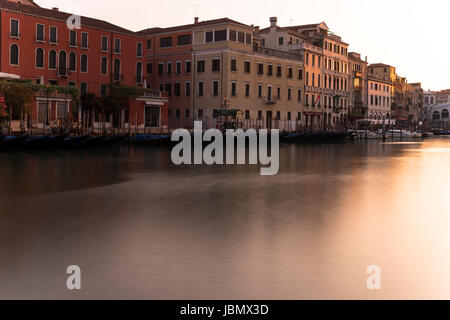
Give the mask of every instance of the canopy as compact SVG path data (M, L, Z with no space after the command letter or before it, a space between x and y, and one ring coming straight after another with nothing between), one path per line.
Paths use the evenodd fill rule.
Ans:
M0 79L20 79L20 76L18 75L6 73L0 72Z

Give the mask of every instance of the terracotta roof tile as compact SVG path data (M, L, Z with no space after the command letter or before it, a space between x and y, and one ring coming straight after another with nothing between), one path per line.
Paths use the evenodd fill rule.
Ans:
M20 4L6 0L0 0L0 10L5 10L15 12L57 20L66 21L72 14L60 11L33 6L24 4ZM121 27L117 26L105 21L87 17L81 16L81 22L82 26L87 26L114 32L127 34L134 35L138 35L134 32Z

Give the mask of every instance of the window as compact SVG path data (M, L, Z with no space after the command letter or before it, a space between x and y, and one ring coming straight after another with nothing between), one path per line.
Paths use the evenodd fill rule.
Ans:
M198 73L202 73L205 72L205 61L203 60L199 60L197 63L197 71Z
M147 62L146 67L147 74L152 74L153 66L152 68L152 63L148 63Z
M237 86L236 82L232 82L231 85L231 96L235 97L237 94Z
M49 53L49 64L48 68L51 69L56 69L56 52L55 50L51 50Z
M243 32L238 32L238 42L243 43L245 42L245 33Z
M19 21L15 19L11 19L10 22L10 36L13 37L18 38L20 37L19 30Z
M85 96L87 92L87 83L82 82L80 85L80 92L82 96Z
M178 46L189 45L191 44L191 35L189 34L187 35L182 35L177 37L177 44Z
M75 71L76 69L76 54L72 52L71 54L70 52L69 59L69 70L71 71Z
M203 118L203 109L198 109L198 118Z
M246 83L248 84L245 84L245 97L250 97L250 84Z
M36 29L36 41L38 41L43 42L45 39L44 29L44 25L40 24L37 24Z
M302 69L298 69L298 79L301 80L303 79L303 70Z
M283 45L284 43L284 38L283 37L279 37L278 39L278 43L279 45Z
M172 85L169 83L167 83L166 86L166 90L165 90L170 98L171 94L172 96Z
M149 38L146 43L147 43L147 50L151 50L152 48L152 42Z
M186 73L191 73L191 61L186 61L185 72Z
M88 56L86 54L82 54L81 57L80 71L85 73L88 72Z
M185 117L186 119L190 118L190 109L185 109Z
M209 43L212 42L213 42L213 32L211 31L209 32L205 32L205 42Z
M76 41L77 35L76 30L70 30L69 33L69 46L74 47L78 46L77 45Z
M164 71L164 63L159 63L158 66L158 75L163 75Z
M203 81L199 81L198 84L198 96L201 97L203 96L204 90L204 85Z
M143 68L142 62L137 62L136 67L136 83L138 84L142 84L143 80L142 74Z
M293 69L292 68L288 68L288 78L292 79L293 77Z
M102 45L102 51L104 52L108 52L108 37L106 36L102 36L102 42L101 47Z
M174 93L176 97L180 97L181 95L181 84L179 83L175 83L174 88Z
M273 65L269 64L268 66L268 70L267 74L268 76L272 76L273 74Z
M250 44L251 46L252 42L252 39L251 34L247 34L246 32L246 44Z
M277 99L280 100L281 98L281 87L277 87Z
M281 66L277 66L277 77L281 77L282 75L282 67Z
M231 67L231 71L236 72L237 70L237 60L235 59L231 59L231 65L230 63Z
M161 38L160 41L160 48L165 48L172 47L172 37L164 37L166 38Z
M218 96L219 94L219 81L215 80L214 80L212 84L213 84L213 96Z
M176 74L181 74L182 72L182 63L180 62L176 62Z
M185 85L185 96L188 97L191 95L191 86L190 82L186 82Z
M175 114L176 118L180 118L180 109L176 109L176 110Z
M237 39L237 34L235 30L230 30L229 33L229 39L230 41L234 41L234 43Z
M290 88L288 88L288 100L292 100L292 89Z
M215 42L222 41L226 41L227 37L227 30L217 30L219 31L215 31L215 36L214 34Z
M57 28L52 26L50 28L50 43L53 44L57 44Z
M250 111L249 110L245 110L245 119L248 120L250 119Z
M291 121L291 112L288 112L287 115L287 120L290 121Z
M263 75L264 71L264 67L263 63L258 63L258 73L259 75Z
M172 74L172 64L173 63L169 62L167 64L167 74L170 75Z
M258 98L261 98L262 96L262 85L258 85Z
M76 82L72 81L69 81L68 84L69 87L75 87L76 86Z
M120 54L121 52L121 39L114 39L114 51L116 54Z
M100 93L101 96L106 96L107 94L107 85L105 84L101 84Z
M161 83L159 85L159 91L162 92L164 91L164 85L165 84Z
M101 60L101 73L104 75L108 74L107 73L107 59L106 57L102 57Z
M220 59L213 59L212 62L212 72L219 72L220 70Z
M298 89L297 101L301 101L302 99L301 100L302 90Z
M250 61L245 61L244 64L244 72L246 73L250 73L251 71L251 65Z
M136 51L137 57L143 57L143 44L139 42L140 43L137 43L136 47Z
M67 56L65 51L60 51L59 56L59 62L58 75L65 76L67 76Z
M44 68L44 50L41 48L37 48L36 51L36 62L35 64L36 68Z

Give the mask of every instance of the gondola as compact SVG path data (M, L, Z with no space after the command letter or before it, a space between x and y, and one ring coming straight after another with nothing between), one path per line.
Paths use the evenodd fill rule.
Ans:
M45 135L43 136L32 136L25 139L24 144L24 148L29 149L38 149L47 147L47 142L49 138L49 135Z
M22 147L23 147L25 140L29 137L27 136L5 136L1 142L0 144L0 148L3 149L18 149Z
M58 148L62 146L64 142L64 141L68 136L67 134L63 134L63 135L52 136L51 135L47 141L47 148Z
M63 140L62 147L66 148L70 148L77 147L81 146L83 142L89 138L89 136L87 135L82 135L84 136L67 137Z

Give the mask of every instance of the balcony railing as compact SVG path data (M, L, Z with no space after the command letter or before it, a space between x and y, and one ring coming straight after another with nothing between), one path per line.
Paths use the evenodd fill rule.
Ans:
M303 61L303 55L296 53L285 51L278 50L261 47L257 45L253 46L253 51L264 55L272 56L276 57Z

